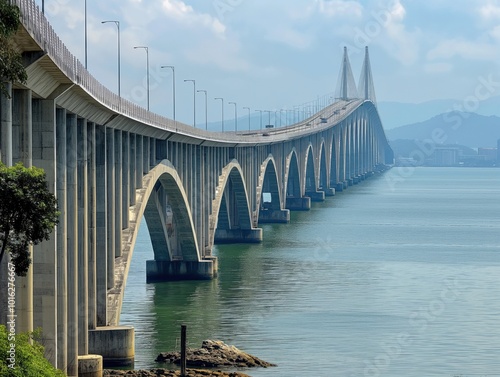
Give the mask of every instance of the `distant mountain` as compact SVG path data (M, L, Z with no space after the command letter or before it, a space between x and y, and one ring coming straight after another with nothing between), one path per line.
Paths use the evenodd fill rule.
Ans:
M409 103L391 102L387 101L378 103L378 110L385 129L387 130L405 125L424 121L436 115L453 111L471 111L481 115L488 116L493 115L500 116L500 96L496 96L480 102L473 108L466 107L476 104L473 102L465 104L461 101L451 99L435 100L415 104Z
M386 134L389 140L407 139L414 140L423 140L432 139L437 144L457 144L466 146L471 148L486 147L493 148L497 146L497 140L500 139L500 117L496 116L485 116L474 113L453 112L438 115L419 123L415 123L392 129L386 130Z

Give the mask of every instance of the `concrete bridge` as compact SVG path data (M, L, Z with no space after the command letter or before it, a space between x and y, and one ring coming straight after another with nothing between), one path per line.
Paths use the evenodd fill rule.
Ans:
M155 259L147 262L147 281L179 279L210 279L217 275L217 260L211 255L214 243L260 242L265 236L258 224L271 222L288 223L292 210L309 210L312 201L321 201L385 168L393 160L377 111L367 50L358 96L346 52L343 62L338 100L307 119L291 126L238 133L206 132L152 113L115 95L92 77L62 43L32 0L15 0L21 9L23 25L14 40L23 54L28 76L27 84L8 83L11 98L2 97L0 105L1 128L0 149L2 162L9 165L19 161L45 169L50 189L57 197L61 214L57 228L50 240L33 248L33 264L27 277L16 279L16 329L21 332L42 326L47 358L69 376L100 368L101 354L107 364L125 365L134 359L133 328L119 326L123 295L140 222L144 215L150 233ZM2 304L1 323L6 322L6 307Z

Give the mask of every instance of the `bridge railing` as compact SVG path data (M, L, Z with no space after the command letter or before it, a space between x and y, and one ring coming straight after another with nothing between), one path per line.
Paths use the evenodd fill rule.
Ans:
M172 120L149 111L138 105L118 96L118 95L107 88L91 75L83 65L69 50L57 35L48 21L34 1L30 0L13 0L12 2L20 8L21 12L21 21L25 28L32 37L70 80L79 85L95 99L104 105L113 110L129 117L145 123L166 129L177 130L192 131L191 127L180 122L175 122Z
M275 136L293 131L294 135L313 126L318 125L319 113L313 115L293 125L281 127L283 131L278 131L276 128L268 133L266 130L257 130L246 133L224 132L210 132L192 127L183 123L170 119L152 112L119 96L107 88L91 75L81 62L71 53L56 33L37 4L32 0L10 0L21 9L21 20L24 27L34 40L66 76L73 82L78 85L94 99L106 107L117 113L147 125L207 140L235 143L243 143L265 141L269 141L268 135ZM334 108L333 104L326 107L322 112Z

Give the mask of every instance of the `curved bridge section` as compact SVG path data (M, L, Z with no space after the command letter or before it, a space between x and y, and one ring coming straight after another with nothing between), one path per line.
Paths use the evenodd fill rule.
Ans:
M141 218L146 219L154 251L154 260L147 261L148 281L192 278L209 279L217 275L217 260L212 255L213 243L260 242L265 236L258 224L273 222L290 222L290 211L310 209L311 201L321 201L383 169L393 159L375 104L367 53L365 64L364 96L350 97L348 60L345 54L338 101L301 122L290 126L235 134L208 132L151 113L115 95L95 80L61 42L32 0L15 0L21 9L23 26L14 39L26 62L27 84L7 84L11 97L2 97L0 104L1 128L0 149L2 162L9 165L19 161L45 168L50 188L57 196L61 214L59 224L51 239L34 248L32 268L28 277L19 279L18 310L19 331L43 327L47 358L70 376L76 376L86 356L92 353L104 354L105 360L123 363L133 358L133 343L124 345L120 341L131 338L127 330L118 328L125 285Z

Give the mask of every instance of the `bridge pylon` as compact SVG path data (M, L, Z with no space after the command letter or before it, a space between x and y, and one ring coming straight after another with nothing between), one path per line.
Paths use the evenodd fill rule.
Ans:
M347 101L347 100L359 98L358 92L356 86L355 81L349 59L347 49L347 47L344 47L344 52L342 62L342 64L337 83L337 87L335 93L335 98L338 99Z
M358 88L358 94L362 96L363 99L372 101L376 106L376 98L370 61L369 54L368 45L365 48L365 57L360 77Z

